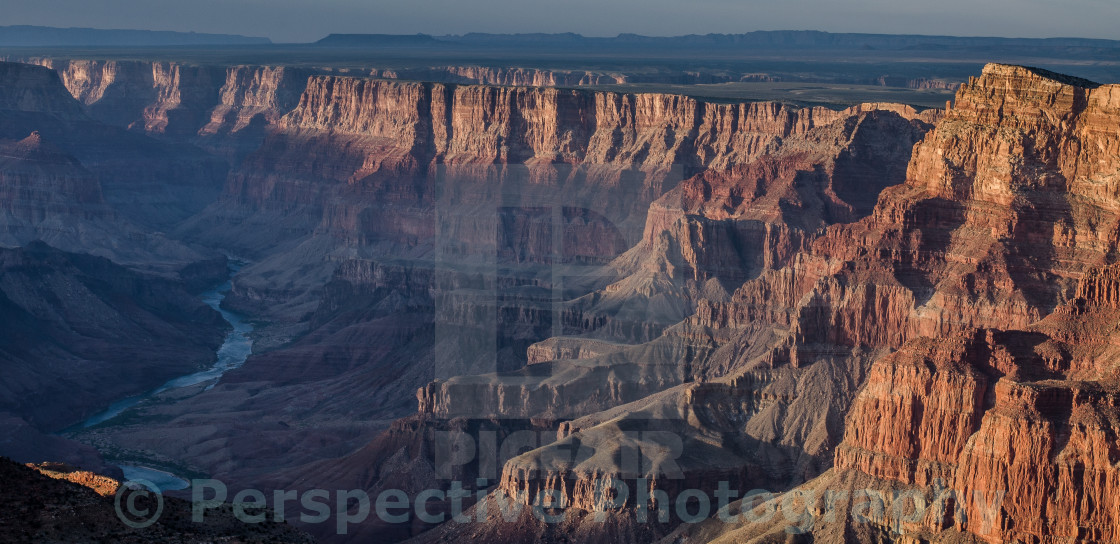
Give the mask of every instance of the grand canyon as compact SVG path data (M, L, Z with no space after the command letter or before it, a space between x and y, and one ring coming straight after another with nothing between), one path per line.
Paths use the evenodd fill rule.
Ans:
M3 27L0 31L0 310L0 542L581 542L630 544L704 542L1120 542L1120 84L1120 42L784 32L677 37L486 34L455 36L337 34L299 46L234 36Z

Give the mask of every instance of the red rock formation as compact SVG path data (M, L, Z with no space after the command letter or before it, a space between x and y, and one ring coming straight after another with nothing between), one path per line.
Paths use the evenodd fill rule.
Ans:
M834 457L837 468L926 488L943 481L961 493L966 520L948 526L994 541L1073 537L1102 542L1116 539L1116 513L1107 505L1117 479L1115 378L1108 338L1115 320L1111 311L1092 309L1112 304L1111 269L1095 270L1115 255L1119 208L1115 196L1117 132L1101 128L1117 115L1111 89L1031 69L990 65L983 76L962 87L953 108L914 150L904 184L884 190L871 216L854 224L833 226L778 268L745 283L726 300L699 300L696 315L661 338L715 339L715 348L692 359L692 373L717 379L690 392L679 417L689 421L689 414L736 414L725 419L697 416L695 434L711 428L743 433L767 444L798 444L823 463ZM569 427L581 441L621 419L631 425L647 416L626 406ZM838 415L845 414L873 351L901 350L875 363L851 413L842 445ZM713 210L724 210L732 194L686 184L684 195ZM975 491L988 500L1005 491L994 529L984 525L990 503L979 504ZM576 380L581 400L619 387ZM943 520L931 518L907 531L936 531L945 528ZM1031 332L972 333L978 327L1026 329L1040 322ZM651 403L667 414L675 396L661 396ZM732 409L734 397L769 400ZM805 472L790 472L792 479L814 476L813 467L799 463ZM780 377L754 379L766 367L777 367ZM510 489L554 483L551 475ZM534 458L549 458L551 445L533 453ZM1078 338L1078 348L1049 337ZM1108 383L1063 381L1107 378ZM565 382L551 384L552 398Z
M872 217L851 226L834 227L793 260L795 271L747 283L719 313L701 308L706 324L730 317L782 320L772 310L759 312L772 286L785 285L780 299L795 308L788 361L810 369L822 363L811 361L838 347L898 347L898 351L875 362L847 417L843 442L835 449L835 471L804 489L830 485L928 491L940 484L956 492L960 511L948 517L930 512L917 523L880 518L872 524L893 537L930 539L959 531L989 542L1116 541L1120 515L1115 506L1120 427L1115 358L1114 258L1117 241L1117 131L1103 127L1116 119L1115 89L1030 68L991 65L960 90L952 110L915 150L904 185L885 190ZM865 529L850 517L814 533L816 539L836 539ZM735 538L755 538L768 528L736 528Z
M618 165L643 169L671 166L676 163L712 165L717 167L756 156L777 138L786 137L835 120L846 114L821 108L793 110L775 103L728 105L707 103L676 95L591 93L568 90L434 85L328 76L312 77L298 107L281 122L282 129L326 131L388 140L403 152L424 150L418 146L430 146L443 163L484 162L573 162Z
M1078 364L1073 360L1097 352L1104 346L1070 346L1039 333L981 331L970 339L941 340L921 339L875 365L866 387L853 405L845 441L836 453L836 468L858 470L874 477L922 487L944 484L962 496L963 513L953 520L958 529L971 531L991 542L1075 537L1081 541L1114 542L1120 529L1120 512L1109 506L1120 478L1115 466L1120 422L1114 368L1106 382L1065 380L1063 375ZM1115 322L1114 310L1090 317ZM936 519L926 521L930 529L941 529ZM979 520L993 521L992 527L983 527ZM998 508L992 520L992 500Z
M45 476L58 480L68 481L88 488L103 496L110 497L116 494L121 485L119 481L102 475L80 470L64 463L49 462L34 464L28 463L28 467L34 469Z
M259 117L259 125L270 125L278 121L280 117L295 106L304 89L310 71L281 67L268 67L235 66L227 68L225 82L219 90L219 104L210 111L210 122L199 130L199 135L208 136L223 132L234 133L245 129Z
M1077 298L1025 332L978 331L972 338L945 340L919 339L876 364L865 388L853 406L845 439L836 455L836 468L858 470L873 477L927 487L937 481L959 493L964 511L952 521L958 529L970 531L991 542L1067 538L1090 542L1112 542L1120 530L1120 511L1109 507L1116 492L1120 416L1118 372L1114 364L1117 315L1110 292L1114 289L1113 267L1090 269L1077 286ZM927 520L930 529L942 529L936 520ZM989 520L987 527L975 520ZM990 512L994 500L998 510Z

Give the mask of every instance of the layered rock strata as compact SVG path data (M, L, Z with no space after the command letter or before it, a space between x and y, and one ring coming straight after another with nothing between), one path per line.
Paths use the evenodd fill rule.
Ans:
M841 541L846 535L875 533L891 540L949 538L1041 542L1062 541L1109 542L1117 539L1117 515L1113 503L1118 428L1113 338L1116 318L1112 294L1117 238L1118 145L1116 88L1025 67L988 65L981 76L963 85L950 112L915 150L905 185L885 190L872 217L819 238L808 253L826 256L837 264L798 297L814 301L790 320L793 340L777 360L811 368L824 346L882 346L898 350L874 363L847 416L843 440L834 451L834 470L786 495L834 487L836 491L919 492L930 502L938 489L955 497L947 509L856 517L851 513L813 530L814 540ZM780 523L715 529L713 525L681 531L740 540L786 533Z

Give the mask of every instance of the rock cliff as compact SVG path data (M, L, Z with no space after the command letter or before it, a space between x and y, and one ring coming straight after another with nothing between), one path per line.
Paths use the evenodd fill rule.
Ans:
M191 235L237 245L239 251L252 252L289 238L283 231L264 227L279 223L329 236L346 245L397 244L414 249L437 234L456 247L488 247L479 239L490 235L487 217L509 213L494 209L489 196L494 185L504 187L503 209L563 207L564 214L596 215L587 231L618 231L621 241L591 249L591 258L612 258L640 238L649 204L694 172L748 162L813 129L853 114L818 108L796 110L776 103L723 105L670 95L629 95L544 88L512 88L411 83L332 76L312 76L296 108L282 117L257 151L249 155L230 180L221 215L244 217L241 229L215 231L212 220L187 227ZM935 118L896 106L898 113L909 118ZM869 104L865 109L887 108Z
M852 225L833 228L793 261L803 270L817 270L808 281L787 273L782 283L806 286L789 292L791 339L775 360L806 368L820 365L821 351L879 346L898 350L875 361L849 411L831 472L790 492L795 495L827 484L849 492L858 488L927 492L935 487L955 494L957 511L929 511L923 516L881 516L868 522L849 516L813 530L815 537L830 542L870 527L896 539L968 534L985 541L1114 541L1117 529L1116 509L1085 506L1109 504L1116 473L1116 372L1110 338L1115 334L1112 280L1117 240L1117 132L1104 127L1117 117L1116 89L1032 68L991 65L961 88L951 110L915 149L905 184L885 190L871 217ZM732 298L733 311L698 311L708 325L737 316L772 319L756 309L766 303L754 293L775 292L749 283ZM758 538L780 524L719 529L730 539Z
M925 132L922 123L908 121L891 112L859 113L784 141L774 152L744 166L721 173L708 173L691 178L651 205L642 242L611 264L622 279L575 301L565 310L565 330L571 335L595 332L601 337L627 341L653 341L639 349L610 350L615 354L584 363L549 363L514 377L466 376L432 384L419 392L421 412L448 417L470 410L523 417L581 413L597 405L601 409L629 402L701 375L726 373L729 365L721 361L719 371L695 365L709 358L700 354L719 346L697 336L689 326L662 331L692 315L694 308L729 300L728 291L750 278L778 269L826 224L849 221L871 212L868 197L903 179L911 145ZM565 339L566 344L580 345L576 338ZM851 203L842 199L857 194ZM629 332L641 326L641 334Z
M191 204L207 197L206 184L213 196L213 179L206 170L216 165L196 151L159 143L92 120L85 113L81 104L70 96L55 72L35 66L0 63L0 76L5 82L0 94L0 179L4 183L0 196L0 243L11 248L41 239L63 250L93 253L130 266L171 275L192 262L205 258L203 254L152 230L147 210L157 209L162 222L192 208Z

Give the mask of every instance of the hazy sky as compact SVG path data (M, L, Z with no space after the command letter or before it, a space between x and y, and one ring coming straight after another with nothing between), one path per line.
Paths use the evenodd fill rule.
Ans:
M269 37L276 41L312 41L330 33L404 33L459 34L469 32L575 32L595 36L612 36L623 31L651 35L676 35L694 33L739 33L754 30L807 29L840 32L904 33L1030 37L1076 36L1120 39L1120 2L1113 0L858 0L843 2L822 0L320 0L315 2L290 0L3 0L0 25L22 24L106 28L134 28L244 34Z

